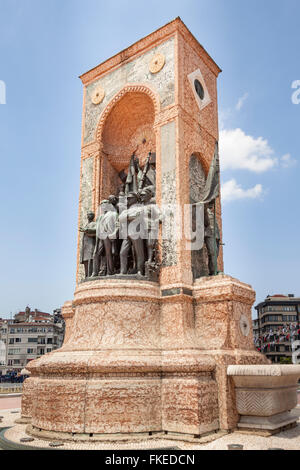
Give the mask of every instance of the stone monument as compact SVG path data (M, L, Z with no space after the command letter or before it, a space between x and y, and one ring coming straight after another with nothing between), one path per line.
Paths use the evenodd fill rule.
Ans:
M180 207L205 201L206 184L218 141L217 79L220 69L179 18L171 22L81 76L83 85L82 152L80 182L77 283L73 300L65 303L62 310L67 327L63 347L32 362L27 366L31 374L25 383L21 418L30 421L28 433L39 436L64 439L129 439L157 433L168 436L197 437L209 432L235 429L239 420L234 381L227 374L227 366L265 364L269 362L254 349L251 322L251 308L256 296L251 287L223 273L221 200L217 192L214 197L214 228L209 221L204 235L207 239L198 250L189 250L190 230L183 230L180 237L175 236L175 227L180 226ZM140 214L147 222L146 239L119 238L124 216L123 205L129 220L134 221ZM167 236L163 238L160 213L172 205L172 223ZM82 253L88 236L89 248L94 247L94 268L91 276L90 253L84 270ZM97 227L108 226L108 239L100 240ZM148 231L154 219L159 223L157 236ZM88 212L96 214L96 222L90 217L91 228L85 225ZM157 205L156 216L149 216L150 207ZM98 211L106 204L111 204L111 210ZM211 180L220 183L216 172ZM213 206L209 206L207 216L211 216Z

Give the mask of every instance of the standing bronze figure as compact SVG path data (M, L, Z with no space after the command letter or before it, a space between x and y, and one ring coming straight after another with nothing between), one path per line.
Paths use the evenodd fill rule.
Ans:
M208 267L209 275L215 275L217 270L217 261L219 253L220 243L220 233L218 224L215 217L215 205L214 201L213 201L205 205L204 212L204 223L205 227L204 236L204 242L206 246L207 250L208 258Z
M106 212L107 206L110 202L107 200L103 200L100 204L99 209L99 213L96 222L96 239L94 252L93 259L93 270L92 277L105 276L106 274L106 259L103 239L99 238L100 229L99 227L101 220L104 216Z
M158 207L153 201L153 197L154 195L151 187L149 186L140 191L140 199L142 204L144 204L143 211L143 233L146 243L147 253L148 257L147 262L151 264L154 260L155 248L157 242L160 219L161 215Z
M141 167L140 169L139 159L134 153L131 157L128 174L126 179L125 188L125 193L126 195L132 192L135 193L138 191L143 174Z
M144 273L145 256L144 249L144 241L140 234L137 233L137 229L141 221L142 207L138 202L138 195L135 193L129 193L127 197L127 205L128 209L123 211L120 215L119 219L120 221L120 231L127 234L127 238L123 240L120 252L120 274L127 274L128 270L128 258L131 247L133 248L133 252L136 264L137 275L143 275Z
M107 275L113 275L115 272L115 265L114 258L117 253L117 239L119 226L118 225L118 212L116 207L117 203L117 198L113 195L108 197L109 198L106 204L105 212L99 221L99 224L97 228L97 237L102 241L103 241L106 259L107 267Z
M83 235L80 256L80 263L84 264L85 274L86 278L91 276L93 271L93 261L94 253L96 238L96 224L94 221L95 216L94 212L90 211L87 215L88 222L85 227L80 227L80 232L83 232Z

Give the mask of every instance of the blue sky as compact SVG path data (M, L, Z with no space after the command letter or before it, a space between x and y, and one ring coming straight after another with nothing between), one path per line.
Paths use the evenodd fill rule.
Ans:
M0 190L1 220L0 245L2 249L0 280L0 317L7 317L29 304L33 308L51 311L73 297L75 282L81 131L82 87L78 76L179 15L191 31L223 70L218 82L220 122L220 149L224 200L223 205L224 256L226 273L252 285L257 292L257 301L272 293L294 293L300 296L298 269L299 263L299 232L298 185L300 174L298 134L299 130L300 106L292 103L292 82L300 79L299 54L300 35L298 23L300 8L298 0L249 0L146 0L116 1L88 0L0 0L0 80L6 84L6 105L0 104L0 134L1 180Z

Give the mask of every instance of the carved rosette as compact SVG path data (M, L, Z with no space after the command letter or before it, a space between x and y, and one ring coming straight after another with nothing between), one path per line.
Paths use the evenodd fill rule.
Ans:
M92 100L91 98L93 104L96 105L100 104L103 100L105 96L105 92L103 88L100 86L98 86L95 90L92 96Z
M152 59L149 65L149 69L152 74L155 74L161 71L165 64L165 58L163 54L159 53L158 52Z

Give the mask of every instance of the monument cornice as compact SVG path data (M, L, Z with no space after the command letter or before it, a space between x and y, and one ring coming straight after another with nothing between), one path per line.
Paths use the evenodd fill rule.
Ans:
M242 302L247 305L252 305L255 300L255 293L250 285L241 282L227 275L218 275L218 276L207 278L200 278L194 283L193 294L196 301L200 303L202 302L211 303L215 302L232 301Z
M204 48L193 35L179 17L177 18L123 50L92 69L81 75L79 77L84 85L87 85L107 73L124 64L133 60L137 57L145 52L146 50L167 40L178 32L182 35L187 42L195 49L197 53L200 53L205 63L217 77L221 70Z

